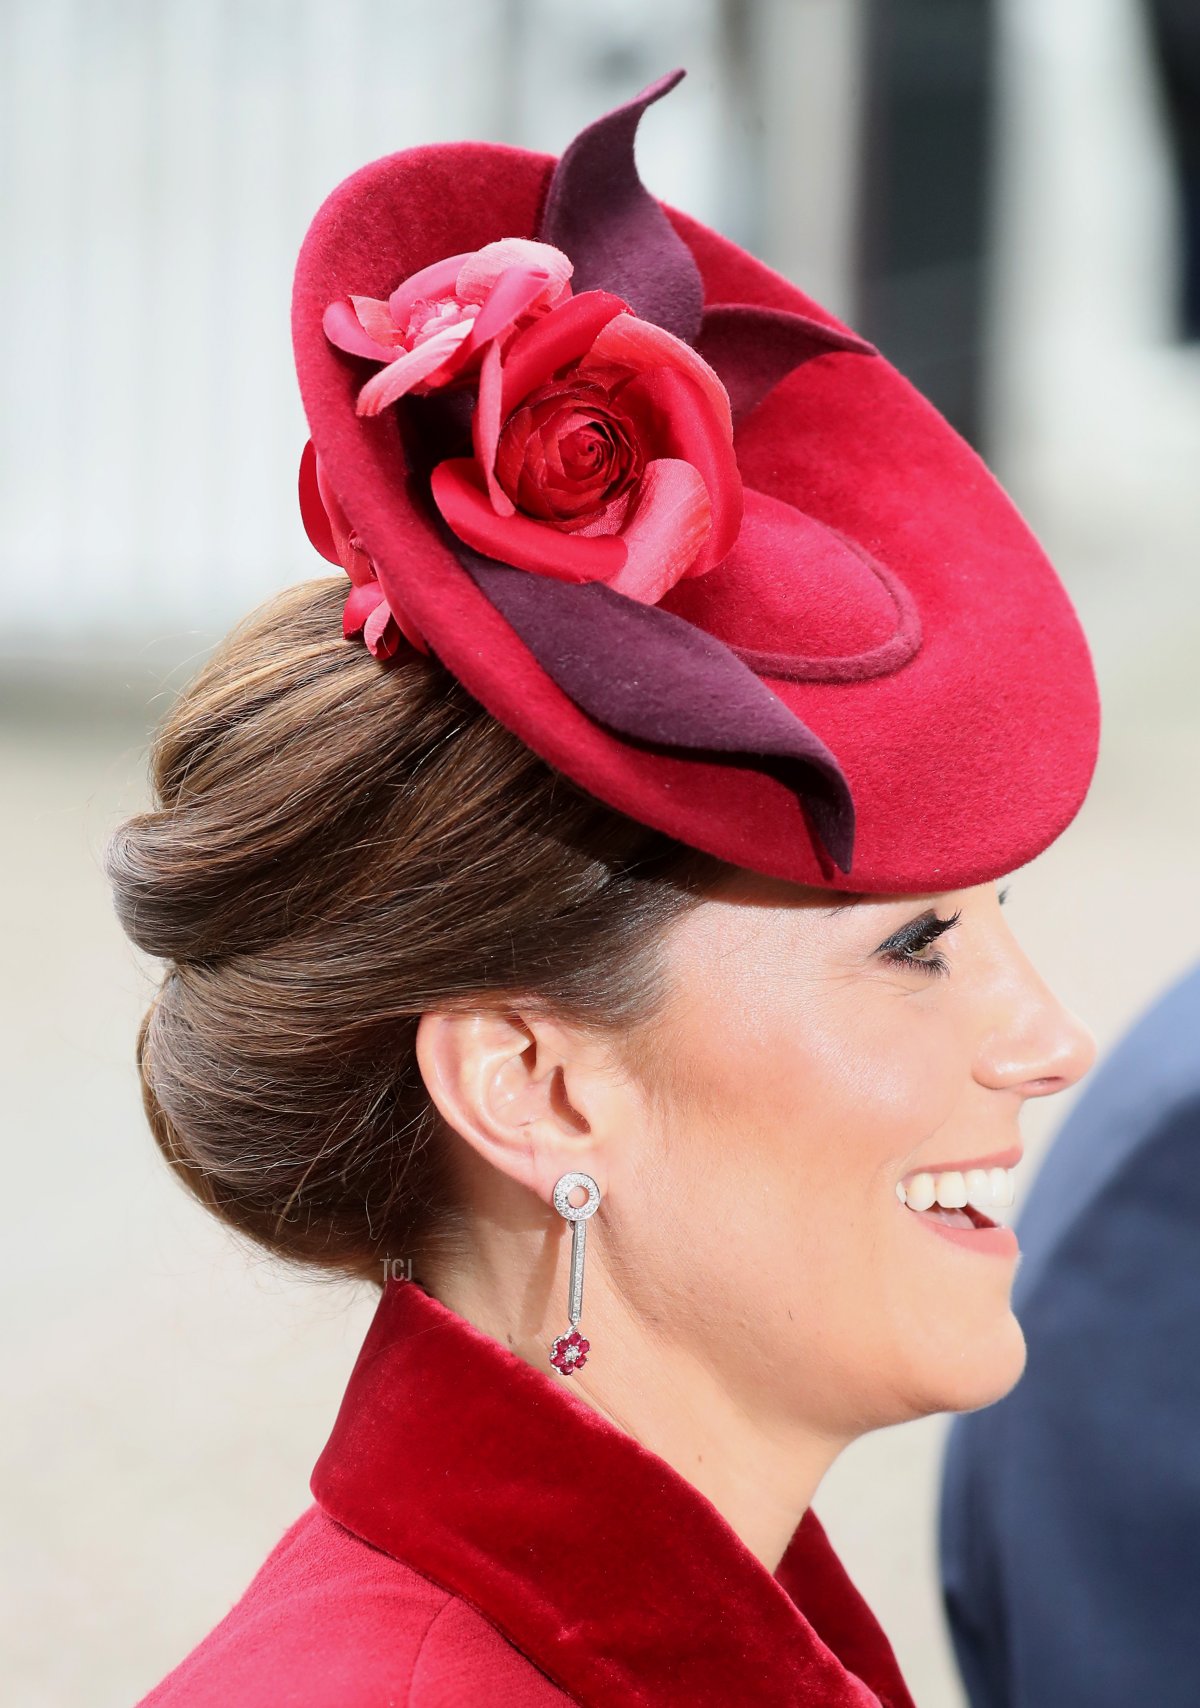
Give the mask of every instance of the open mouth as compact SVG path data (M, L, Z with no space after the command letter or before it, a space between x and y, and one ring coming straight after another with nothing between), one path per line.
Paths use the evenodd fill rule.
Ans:
M959 1169L919 1169L905 1176L895 1188L902 1204L914 1212L949 1227L985 1231L998 1225L989 1212L1014 1203L1013 1165L1020 1160L1019 1146L1009 1151Z
M998 1223L973 1204L951 1208L935 1204L921 1210L908 1209L915 1217L943 1239L958 1244L961 1248L978 1253L1015 1259L1020 1251L1015 1230L1002 1223Z
M947 1225L965 1229L969 1228L984 1229L994 1228L999 1225L975 1206L969 1204L960 1208L946 1208L939 1205L935 1205L926 1210L914 1213L937 1220Z

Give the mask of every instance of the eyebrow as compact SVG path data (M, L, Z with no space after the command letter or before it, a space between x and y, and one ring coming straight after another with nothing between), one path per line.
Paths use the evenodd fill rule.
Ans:
M848 894L848 899L843 903L829 910L827 917L833 917L848 909L858 902L867 899L870 892L843 892ZM1002 906L1007 898L1011 888L1011 882L1005 884L998 894L998 900Z

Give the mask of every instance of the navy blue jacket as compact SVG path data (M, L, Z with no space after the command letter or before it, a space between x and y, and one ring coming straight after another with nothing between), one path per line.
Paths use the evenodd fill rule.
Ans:
M1169 989L1093 1073L1050 1149L1016 1223L1023 1253L1014 1282L1013 1307L1029 1344L1026 1374L999 1403L954 1419L943 1465L939 1538L944 1607L971 1708L1196 1708L1200 1703L1200 965Z

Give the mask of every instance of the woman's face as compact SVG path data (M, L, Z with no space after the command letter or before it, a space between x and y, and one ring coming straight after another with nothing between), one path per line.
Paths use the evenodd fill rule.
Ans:
M1005 924L996 885L908 897L859 897L842 907L819 893L739 870L730 884L672 927L667 950L674 984L655 1054L656 1091L639 1122L638 1140L609 1159L605 1216L625 1300L650 1328L687 1348L762 1416L794 1419L801 1396L805 1419L838 1440L934 1411L975 1409L1004 1395L1023 1373L1026 1345L1009 1303L1017 1260L947 1239L897 1195L897 1185L923 1170L972 1166L1020 1148L1019 1118L1024 1099L1062 1090L1087 1072L1096 1054L1093 1036L1046 988ZM934 941L917 924L956 918Z

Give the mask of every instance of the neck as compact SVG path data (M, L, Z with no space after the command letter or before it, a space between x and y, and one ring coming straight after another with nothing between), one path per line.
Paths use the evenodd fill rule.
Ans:
M754 1415L695 1353L646 1329L598 1273L589 1273L581 1330L592 1343L585 1368L561 1378L548 1363L548 1350L556 1334L567 1328L566 1317L532 1304L526 1278L531 1271L506 1252L504 1261L488 1262L477 1249L471 1270L430 1277L429 1288L445 1304L555 1381L565 1381L577 1397L662 1459L707 1497L759 1562L773 1575L823 1476L845 1446L792 1420L766 1422Z

